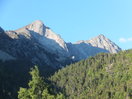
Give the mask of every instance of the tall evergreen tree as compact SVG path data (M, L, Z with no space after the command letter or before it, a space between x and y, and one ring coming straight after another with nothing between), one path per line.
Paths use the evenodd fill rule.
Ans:
M43 78L41 77L40 77L38 68L36 65L35 67L31 69L30 74L32 77L32 78L29 82L28 84L29 88L20 88L19 92L18 93L18 98L21 99L64 99L64 96L62 94L54 95L50 94L50 92L48 90L48 85L45 83Z

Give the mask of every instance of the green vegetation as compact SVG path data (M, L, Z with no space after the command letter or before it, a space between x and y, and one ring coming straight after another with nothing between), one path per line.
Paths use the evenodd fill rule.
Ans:
M60 87L60 91L61 89L65 95L66 93L66 98L69 99L132 99L132 50L127 50L129 51L124 51L117 54L106 54L102 53L95 56L96 57L91 57L86 60L83 60L79 62L66 67L61 70L60 70L53 75L50 79L54 84L54 86L56 86Z
M0 99L54 99L132 99L132 50L127 50L129 51L123 51L116 54L101 53L95 56L70 65L61 69L53 75L50 78L50 75L54 73L55 70L54 70L48 66L42 67L44 66L39 66L39 70L36 66L33 68L33 64L29 64L32 62L25 60L21 60L4 62L0 61ZM30 77L28 73L30 71Z
M31 64L27 61L24 61L18 60L16 61L5 61L7 62L0 61L0 99L16 99L17 97L17 91L18 91L20 86L26 87L26 85L29 79L28 73L31 67L30 68ZM28 65L25 65L26 64Z
M18 94L17 94L20 87L24 87L24 88L28 87L27 84L29 80L30 78L31 80L31 76L29 74L30 68L34 67L33 66L29 60L25 59L26 60L22 59L24 60L20 60L4 61L6 62L0 61L0 99L17 99ZM41 75L42 75L46 78L53 74L55 70L49 66L45 66L47 65L43 66L39 66L39 68Z
M45 80L41 77L40 77L38 68L37 67L36 65L34 69L32 67L30 74L32 77L31 82L30 80L28 84L29 88L20 88L19 93L18 91L19 95L18 93L18 99L64 99L64 96L61 94L54 95L50 93L48 86L44 81Z

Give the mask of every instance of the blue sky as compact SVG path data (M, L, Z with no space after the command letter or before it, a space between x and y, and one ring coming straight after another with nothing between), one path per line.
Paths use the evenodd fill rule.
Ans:
M67 42L74 42L80 40L87 40L91 38L100 34L104 34L105 36L113 41L123 49L128 49L132 48L132 0L0 0L0 26L6 30L14 30L24 26L36 20L41 20L43 21L45 25L49 26L52 30L58 34L60 34L63 39Z

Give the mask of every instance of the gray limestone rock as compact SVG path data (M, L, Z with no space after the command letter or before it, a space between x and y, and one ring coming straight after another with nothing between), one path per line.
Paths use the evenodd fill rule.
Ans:
M8 56L10 56L10 59L25 59L29 60L34 64L42 65L46 64L55 68L64 66L67 63L74 62L72 61L77 61L88 58L89 56L93 56L97 54L98 53L104 52L107 53L116 53L121 50L117 45L103 35L100 35L90 40L83 41L79 41L75 43L66 43L59 35L55 33L48 27L44 25L42 21L38 20L34 22L17 30L13 31L8 31L4 32L4 31L1 27L0 30L0 50L4 51L4 53L4 54L1 54L1 57L3 57L3 55ZM9 53L7 54L6 55L5 53Z

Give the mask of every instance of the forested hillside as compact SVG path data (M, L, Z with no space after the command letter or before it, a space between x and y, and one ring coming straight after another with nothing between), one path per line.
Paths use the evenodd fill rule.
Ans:
M32 78L30 77L29 73L31 67L32 68L34 66L30 61L25 59L26 60L22 59L24 60L13 60L2 62L4 61L0 61L0 99L17 99L17 93L20 87L27 87L28 80ZM41 75L42 75L46 78L50 76L48 75L52 75L55 71L53 68L49 68L51 67L44 65L46 66L39 66L39 71L40 69Z
M58 86L58 89L56 90L62 90L63 94L65 94L67 99L132 99L132 50L128 50L128 51L119 52L118 54L106 54L102 53L95 56L96 57L91 57L86 60L83 60L79 62L66 67L61 70L60 70L53 75L50 79L54 84L54 86Z
M23 99L132 99L132 50L126 50L128 51L123 51L116 54L102 53L99 54L95 56L70 65L61 69L53 75L49 77L53 72L54 71L48 71L52 69L48 68L44 70L41 66L38 66L40 70L36 67L30 71L33 65L29 62L27 61L23 61L21 60L4 62L0 61L0 99L18 99L16 98ZM28 75L29 70L31 75L30 77L29 74ZM39 70L40 72L41 76L39 76ZM27 66L26 67L25 63L26 62ZM12 64L16 64L17 65L12 65Z

